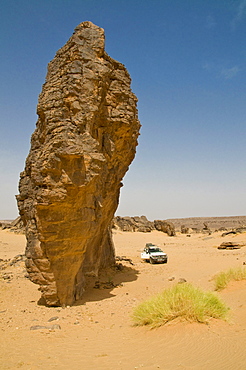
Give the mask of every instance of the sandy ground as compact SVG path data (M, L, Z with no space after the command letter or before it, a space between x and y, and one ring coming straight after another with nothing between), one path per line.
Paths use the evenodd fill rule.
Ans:
M154 330L144 327L132 327L131 314L134 307L147 298L184 278L195 285L208 290L213 290L213 275L230 267L242 266L246 259L246 246L236 250L220 250L216 248L223 241L239 241L246 244L246 234L230 235L221 238L221 233L214 233L209 236L201 234L192 234L191 238L184 235L169 237L157 231L150 233L133 233L113 232L117 255L132 259L134 266L125 260L123 270L118 272L109 272L102 278L106 282L113 282L120 286L110 289L92 289L85 294L83 301L72 307L63 308L41 306L37 303L40 297L38 287L26 278L23 260L0 270L0 369L162 369L196 369L217 370L221 369L246 370L246 281L233 283L219 295L231 309L230 322L212 320L207 324L176 322ZM0 259L8 259L25 252L25 237L3 230L0 233ZM146 242L157 243L169 256L168 264L152 265L140 261L140 253ZM36 325L51 327L57 325L52 329L29 330Z

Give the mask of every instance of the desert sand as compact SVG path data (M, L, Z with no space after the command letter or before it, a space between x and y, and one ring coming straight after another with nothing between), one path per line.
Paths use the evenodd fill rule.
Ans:
M212 278L216 273L231 267L242 266L246 259L246 246L236 250L218 250L217 248L223 241L236 241L246 244L246 233L222 237L218 232L211 235L193 234L189 237L178 233L176 237L170 237L158 231L147 233L131 233L115 231L113 235L116 249L116 255L123 256L132 260L133 265L126 261L121 261L124 266L122 271L108 271L100 279L100 289L91 288L86 292L82 301L71 307L62 308L56 307L45 307L38 303L40 296L37 285L31 283L25 275L24 261L13 263L1 261L0 280L0 346L0 369L164 369L206 369L213 370L225 369L246 370L246 281L231 283L224 291L217 293L231 309L229 322L212 320L205 324L182 322L173 322L160 328L151 330L147 327L134 327L131 318L132 310L138 303L176 283L182 278L205 290L214 290ZM0 230L0 258L5 260L24 253L26 236ZM152 265L141 261L140 254L146 242L157 243L168 255L168 263ZM35 326L48 327L31 330ZM104 289L113 285L110 289Z

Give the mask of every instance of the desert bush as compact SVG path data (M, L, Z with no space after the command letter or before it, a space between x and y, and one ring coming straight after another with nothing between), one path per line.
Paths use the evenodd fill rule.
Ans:
M175 319L187 320L193 322L206 323L209 318L226 319L229 308L213 293L203 291L187 283L182 284L178 284L170 288L140 304L134 310L132 317L134 324L138 326L149 325L153 328L156 327L161 326Z
M234 280L235 281L245 280L246 278L246 268L239 267L237 268L232 268L226 271L223 271L218 274L214 277L215 285L215 290L219 291L224 289L229 283L229 282Z

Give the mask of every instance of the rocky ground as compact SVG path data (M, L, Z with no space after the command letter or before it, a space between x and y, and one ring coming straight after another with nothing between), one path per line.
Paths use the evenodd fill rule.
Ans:
M113 235L116 248L116 254L121 257L117 268L108 271L96 281L91 281L91 287L85 294L82 300L72 307L46 307L39 303L40 293L37 287L26 276L24 261L25 236L1 229L0 234L0 346L0 369L76 369L80 368L93 369L213 369L245 369L246 365L245 343L246 339L246 281L233 283L224 291L218 293L231 309L229 322L210 321L208 325L180 322L175 322L156 330L134 327L131 318L132 309L140 302L183 279L207 290L214 290L212 278L218 272L232 267L243 266L246 261L246 233L230 234L223 236L221 231L207 235L200 233L194 233L189 236L178 232L175 237L170 237L161 232L155 231L148 233L135 233L115 231ZM141 261L140 253L146 242L157 243L168 255L168 264L152 265ZM217 249L221 244L231 242L241 246L235 249Z

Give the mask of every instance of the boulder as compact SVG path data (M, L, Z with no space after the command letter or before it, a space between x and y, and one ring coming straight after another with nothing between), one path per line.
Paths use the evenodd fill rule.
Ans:
M176 234L174 225L171 222L163 220L154 220L154 225L157 230L166 233L170 236L175 236Z
M189 227L185 226L186 225L181 225L181 233L184 234L189 234Z
M226 249L230 250L235 249L240 249L243 245L244 247L244 244L236 242L224 242L217 248L220 249Z
M112 265L115 261L114 247L111 236L111 221L117 208L122 180L135 155L140 126L137 113L137 99L130 89L131 79L124 65L112 59L104 50L104 30L89 22L84 22L77 27L69 40L57 53L54 59L49 63L47 75L39 99L37 108L38 120L31 141L31 148L26 161L25 169L21 174L17 199L20 215L25 227L27 240L26 255L27 259L26 264L30 279L40 285L42 297L47 305L70 305L80 299L85 289L89 276L97 276L99 271Z
M151 232L154 228L154 224L146 218L146 216L140 216L131 217L127 216L123 217L117 216L113 219L113 228L117 228L122 231L135 232L135 231L140 232Z

